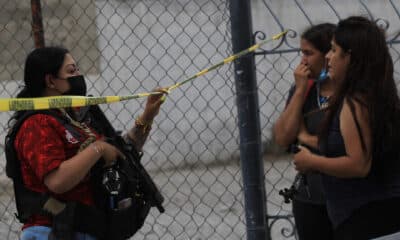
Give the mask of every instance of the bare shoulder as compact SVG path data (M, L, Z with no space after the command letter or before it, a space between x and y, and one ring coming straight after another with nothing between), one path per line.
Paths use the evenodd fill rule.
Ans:
M369 122L369 118L368 105L363 101L356 100L352 99L345 99L340 115L340 128L346 147L346 152L351 155L363 156L361 157L367 159L369 158L363 155L370 152L371 144L371 131Z
M341 120L356 120L360 122L360 124L365 123L363 124L368 123L369 115L367 102L364 96L357 96L354 98L350 98L346 97L343 103L343 107L341 111L340 116Z

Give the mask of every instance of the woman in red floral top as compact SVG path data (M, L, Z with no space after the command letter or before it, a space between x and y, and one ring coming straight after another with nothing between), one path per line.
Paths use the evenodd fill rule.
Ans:
M69 130L53 116L46 114L36 114L27 118L23 123L16 136L14 144L21 166L23 182L28 189L36 192L48 194L58 200L64 202L73 201L88 205L94 205L93 193L89 181L90 177L89 172L99 159L104 159L105 165L110 165L119 157L125 157L116 147L106 142L90 125L81 124L85 127L75 129L82 134L83 138L79 139L73 136ZM24 78L25 86L18 95L19 98L26 97L44 97L64 95L86 95L86 84L75 61L68 50L58 47L37 48L29 54L26 60ZM135 148L140 151L149 133L153 119L158 113L163 100L161 94L148 97L144 112L136 120L134 125L124 137L132 142ZM47 239L51 231L51 218L44 215L32 215L24 225L21 237L22 240L33 239ZM75 113L76 109L54 110L59 112L60 116L76 119ZM96 239L87 233L75 232L75 239ZM91 137L92 141L84 147L80 146Z

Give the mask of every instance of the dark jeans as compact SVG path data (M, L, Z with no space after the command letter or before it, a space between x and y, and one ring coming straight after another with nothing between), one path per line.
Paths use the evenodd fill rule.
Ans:
M353 213L350 218L349 218L339 225L335 231L335 240L364 240L378 237L400 231L400 198L394 198L381 201L372 202L360 208Z
M304 202L296 200L293 200L292 206L297 230L299 238L299 240L333 240L333 228L330 220L328 216L326 206Z

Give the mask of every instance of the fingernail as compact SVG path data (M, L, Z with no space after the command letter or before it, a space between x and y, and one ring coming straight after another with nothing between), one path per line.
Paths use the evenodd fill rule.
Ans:
M162 103L166 100L166 96L164 94L160 99L161 103Z

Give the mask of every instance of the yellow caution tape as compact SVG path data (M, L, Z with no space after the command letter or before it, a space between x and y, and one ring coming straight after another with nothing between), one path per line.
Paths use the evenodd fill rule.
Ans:
M78 107L108 103L111 103L155 95L163 94L160 92L147 92L133 95L121 96L90 97L80 96L57 96L33 98L0 98L0 112L8 111L37 110L55 108L61 108ZM172 90L205 74L237 59L259 48L263 45L271 41L279 39L287 33L287 30L274 36L270 39L265 40L248 48L226 58L220 62L208 68L202 70L195 74L191 77L181 82L179 82L169 87L165 88L168 93ZM162 101L165 101L165 96L163 96Z
M55 108L60 108L77 107L100 104L118 102L153 95L162 94L159 92L150 92L146 93L124 96L115 96L95 97L73 96L58 96L50 97L28 98L12 98L0 99L0 111L10 111L33 110L37 110Z
M272 38L264 40L248 48L226 58L220 62L208 68L202 70L197 73L193 76L181 82L175 84L166 89L169 91L174 89L188 82L193 80L198 77L205 74L206 73L216 69L220 67L225 64L229 63L249 53L254 51L259 48L263 45L271 41L276 40L280 38L285 35L288 31L287 30L273 36Z

